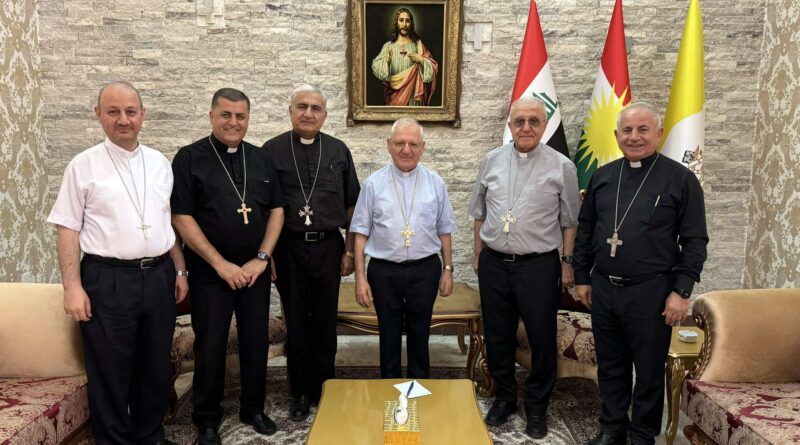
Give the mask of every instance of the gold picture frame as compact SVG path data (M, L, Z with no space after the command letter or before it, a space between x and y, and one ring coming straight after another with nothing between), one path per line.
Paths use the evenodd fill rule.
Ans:
M419 0L399 1L377 0L348 0L348 95L349 101L347 126L378 122L390 122L403 117L411 117L421 122L450 124L454 127L460 127L459 107L461 46L463 27L463 0Z

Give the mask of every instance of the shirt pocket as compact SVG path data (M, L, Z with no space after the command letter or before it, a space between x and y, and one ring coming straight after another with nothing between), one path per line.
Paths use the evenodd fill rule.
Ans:
M344 174L346 167L345 161L335 161L325 165L321 165L318 179L317 188L326 192L335 194L340 197L344 195Z
M677 218L678 201L668 194L662 194L649 197L646 201L650 209L649 218L648 223L652 226L661 226L673 224Z
M271 206L272 187L275 186L273 181L267 176L258 176L249 180L249 186L252 187L254 197L257 203L264 209L269 209L274 206Z

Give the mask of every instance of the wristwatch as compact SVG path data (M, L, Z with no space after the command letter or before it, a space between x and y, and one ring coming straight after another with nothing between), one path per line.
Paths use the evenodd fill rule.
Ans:
M180 270L176 271L176 276L183 276L188 277L189 275L189 271L187 270Z
M452 272L454 270L452 265L444 265L443 268L443 270L448 270Z
M565 256L561 256L561 261L567 264L572 264L573 262L573 256L571 255L563 255Z
M265 252L259 251L256 256L257 259L264 261L269 261L271 257L270 256L269 254Z
M674 289L673 287L673 292L677 293L679 295L683 298L685 299L689 299L691 295L691 292L683 289L681 288L675 287Z

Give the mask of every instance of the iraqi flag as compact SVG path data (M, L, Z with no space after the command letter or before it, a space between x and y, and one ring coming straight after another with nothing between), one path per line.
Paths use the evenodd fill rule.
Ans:
M704 144L704 65L703 28L699 0L691 0L680 47L664 122L664 135L662 139L661 153L685 165L694 171L698 178L702 179L702 155Z
M591 100L587 116L582 131L575 157L575 163L577 167L579 187L582 190L586 188L593 173L597 168L621 157L622 153L619 148L614 133L618 114L631 100L623 17L621 0L616 0Z
M535 96L545 104L548 123L541 141L569 158L569 154L554 85L535 1L531 1L528 19L514 86L511 103L524 96ZM503 144L509 143L513 141L510 129L506 124L503 139Z

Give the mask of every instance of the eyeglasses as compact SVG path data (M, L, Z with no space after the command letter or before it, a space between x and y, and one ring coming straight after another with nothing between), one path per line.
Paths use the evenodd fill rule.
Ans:
M523 119L525 118L518 118L511 121L512 126L516 128L523 128L526 122L530 125L531 128L536 128L540 127L543 122L537 118Z

